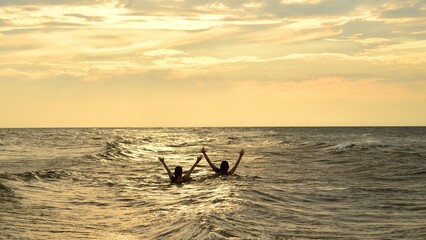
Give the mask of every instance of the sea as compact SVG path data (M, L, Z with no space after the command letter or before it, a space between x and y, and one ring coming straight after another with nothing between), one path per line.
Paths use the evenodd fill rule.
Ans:
M273 127L267 128L251 127L247 128L102 128L30 129L0 129L0 239L122 239L126 240L143 239L419 239L426 240L426 127ZM203 158L191 175L192 181L181 184L172 184L157 157L162 156L171 170L180 165L186 171L193 165L203 146L215 166L226 159L232 167L237 160L241 149L246 151L234 176L217 177Z

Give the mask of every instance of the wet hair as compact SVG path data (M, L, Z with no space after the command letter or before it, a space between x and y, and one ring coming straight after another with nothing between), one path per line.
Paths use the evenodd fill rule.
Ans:
M226 161L222 161L220 165L219 174L222 175L227 175L229 167L229 163Z
M182 175L182 171L183 171L181 166L177 166L175 169L174 174L175 178L183 176Z

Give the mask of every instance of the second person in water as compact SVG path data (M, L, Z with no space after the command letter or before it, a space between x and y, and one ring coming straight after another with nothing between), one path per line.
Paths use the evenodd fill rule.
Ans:
M237 161L231 170L229 170L229 163L226 161L222 161L220 165L220 168L217 167L212 163L207 155L206 150L207 149L203 148L202 147L201 152L204 156L206 160L209 164L212 169L219 175L233 175L235 172L245 152L242 148L239 154L239 157Z

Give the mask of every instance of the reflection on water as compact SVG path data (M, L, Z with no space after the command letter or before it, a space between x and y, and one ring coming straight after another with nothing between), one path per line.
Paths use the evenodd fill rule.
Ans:
M312 239L349 238L424 239L426 235L424 225L426 213L425 191L426 169L424 158L425 129L349 128L326 129L310 128L209 128L202 129L16 129L8 132L0 131L0 239L233 239ZM245 148L246 152L235 176L217 177L203 159L192 174L193 181L179 185L170 184L168 176L156 157L164 156L170 169L180 164L185 171L191 167L199 153L201 147L206 147L212 161L217 164L226 159L232 166L238 158L239 149Z

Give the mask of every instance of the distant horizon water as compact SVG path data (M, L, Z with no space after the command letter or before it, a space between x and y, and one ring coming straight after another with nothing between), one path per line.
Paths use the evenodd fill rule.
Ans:
M246 126L242 125L238 126L231 125L229 126L96 126L43 126L39 127L35 126L19 127L0 127L0 129L92 129L90 128L97 129L139 129L174 128L387 128L410 127L426 127L426 125L260 125Z

